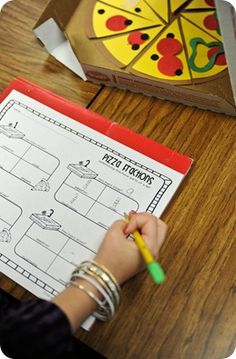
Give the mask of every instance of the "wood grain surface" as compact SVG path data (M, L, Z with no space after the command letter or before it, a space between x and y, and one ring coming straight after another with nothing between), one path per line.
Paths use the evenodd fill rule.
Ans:
M33 33L32 30L38 19L48 2L48 0L18 0L11 1L4 6L0 15L0 92L4 89L13 78L20 76L47 88L62 96L86 106L91 100L99 89L99 86L82 81L78 77L52 57L43 49Z
M236 283L235 205L236 201L235 178L236 151L235 147L236 129L236 118L197 109L115 89L103 88L93 84L84 82L48 55L36 40L31 30L46 4L47 0L15 0L5 6L0 16L0 90L2 91L14 77L21 76L78 103L82 104L122 125L162 143L194 159L194 165L162 217L169 225L168 236L162 248L159 259L167 274L166 284L158 287L153 284L145 271L124 285L122 289L122 301L118 313L109 323L96 323L90 333L79 330L78 337L110 359L223 359L232 353L236 343L236 305L235 301ZM33 296L4 275L0 275L0 286L17 298L28 298Z

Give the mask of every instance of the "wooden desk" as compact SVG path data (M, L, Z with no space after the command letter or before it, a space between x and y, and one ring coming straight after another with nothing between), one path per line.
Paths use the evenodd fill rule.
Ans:
M146 97L115 89L104 88L84 82L52 58L40 47L31 30L46 4L48 0L18 0L11 2L5 6L0 16L0 91L2 91L14 77L21 76L76 102L88 107L131 129L143 134L191 157L195 160L194 166L163 216L169 227L168 237L160 254L160 261L166 270L168 279L165 285L158 287L152 284L147 273L142 273L123 286L122 293L122 302L118 313L110 323L97 323L90 333L79 331L78 337L110 359L222 359L229 355L235 346L236 310L235 300L236 258L235 227L235 173L236 153L235 149L236 127L236 119L226 116ZM0 275L0 286L17 298L30 298L30 294L3 275Z

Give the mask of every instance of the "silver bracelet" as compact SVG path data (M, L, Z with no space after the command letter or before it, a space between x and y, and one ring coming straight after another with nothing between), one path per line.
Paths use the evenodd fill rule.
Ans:
M114 303L113 302L107 293L97 281L98 280L94 279L90 276L80 272L73 275L72 276L72 281L76 278L80 278L85 280L96 288L99 292L103 296L104 300L101 304L93 314L95 317L103 321L105 321L109 319L114 315L115 311Z
M71 280L68 284L67 282L67 287L71 286L70 285L75 287L85 292L90 298L94 300L99 307L103 307L104 306L104 302L100 301L94 293L86 288L81 284L80 284L75 281Z
M74 276L73 275L82 271L93 276L97 278L98 281L103 283L103 287L106 288L107 292L112 294L114 304L116 308L118 307L120 300L120 287L119 285L111 273L103 266L93 261L84 261L76 268L72 274L72 278Z

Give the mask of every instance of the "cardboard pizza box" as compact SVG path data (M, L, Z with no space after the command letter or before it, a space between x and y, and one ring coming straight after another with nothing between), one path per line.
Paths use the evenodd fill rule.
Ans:
M222 0L167 0L158 3L154 0L51 0L35 26L33 31L49 53L55 57L83 79L97 83L129 90L151 96L234 116L236 115L236 71L232 58L233 54L232 45L235 31L231 31L234 27L235 12L233 7L228 3ZM227 43L227 52L224 48Z

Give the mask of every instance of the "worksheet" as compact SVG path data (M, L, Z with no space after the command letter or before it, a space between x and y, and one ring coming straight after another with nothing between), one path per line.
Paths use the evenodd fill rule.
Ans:
M82 261L92 259L96 253L107 229L115 220L122 219L125 212L132 210L149 212L160 216L174 194L182 180L184 175L78 122L19 92L13 90L0 105L0 267L1 271L37 296L48 299L62 291L76 266Z

